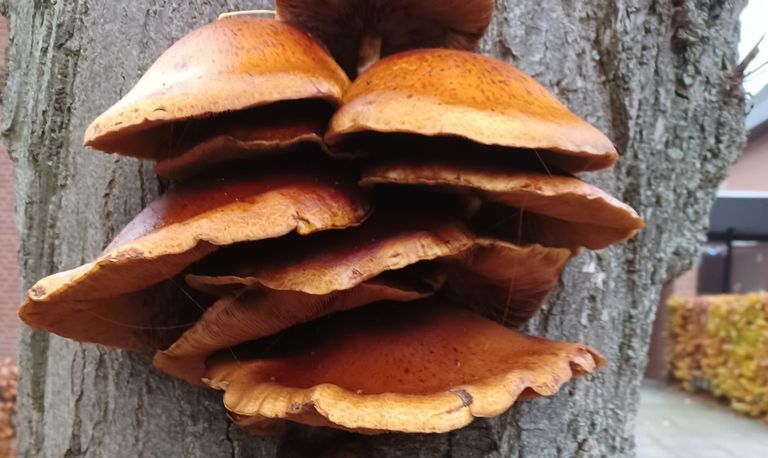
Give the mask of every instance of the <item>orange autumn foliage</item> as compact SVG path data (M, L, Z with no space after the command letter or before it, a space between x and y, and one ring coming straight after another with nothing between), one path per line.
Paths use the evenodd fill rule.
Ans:
M689 390L703 389L728 400L733 409L751 416L768 419L768 292L743 295L706 296L690 299L673 298L669 303L671 315L671 325L670 332L673 343L670 356L670 366L673 376Z

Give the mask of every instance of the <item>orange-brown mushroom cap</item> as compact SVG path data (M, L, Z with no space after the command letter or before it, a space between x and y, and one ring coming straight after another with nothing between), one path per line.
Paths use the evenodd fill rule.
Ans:
M213 296L226 297L246 287L263 286L272 289L322 295L351 288L384 272L396 270L433 260L445 266L452 278L446 289L446 298L470 306L475 310L508 325L519 326L536 313L548 293L556 284L572 252L568 249L531 244L520 246L506 241L475 237L464 224L448 216L436 214L390 214L382 213L356 228L344 231L317 234L299 239L283 238L269 242L230 248L212 256L186 276L187 283L193 288Z
M197 323L187 331L169 349L157 353L154 359L155 366L168 374L184 380L192 384L201 384L206 369L205 362L207 358L218 351L250 341L275 334L297 324L313 320L329 314L381 301L411 301L430 296L441 286L444 277L435 271L430 278L418 278L404 272L396 272L401 275L384 275L360 284L350 289L323 295L314 295L293 291L279 291L261 287L251 288L221 299L208 309Z
M319 231L359 225L368 215L369 209L366 199L357 189L336 176L315 170L311 173L275 174L262 177L217 179L211 178L206 182L197 182L170 192L153 202L124 229L97 260L72 270L56 274L41 280L31 288L19 311L20 318L29 325L75 339L90 341L87 335L69 334L67 321L78 320L79 304L88 302L95 313L100 315L98 308L119 296L143 290L174 277L191 264L216 251L220 246L279 237L294 232L304 235Z
M559 236L574 242L571 246L583 246L593 249L600 249L628 239L644 226L642 218L630 207L596 187L582 181L576 177L513 169L481 162L436 160L422 161L416 159L412 161L384 161L370 167L364 172L361 185L388 184L436 186L463 190L478 195L484 200L498 203L519 209L525 218L528 213L548 216L559 221ZM583 235L583 239L576 238Z
M461 51L432 49L412 51L391 56L378 62L356 80L345 94L343 103L332 119L325 140L336 153L355 153L357 148L365 149L381 141L377 136L366 142L366 137L375 134L413 134L430 137L458 137L483 145L505 147L488 150L495 153L522 154L522 150L543 150L558 153L552 160L553 165L572 172L595 170L611 166L619 157L611 141L595 128L574 114L536 81L513 66L492 58Z
M86 145L105 151L145 158L161 158L168 153L168 145L184 132L174 131L175 124L181 121L205 118L227 112L250 109L280 102L312 99L326 101L333 107L338 103L349 82L344 73L322 47L302 31L284 22L252 17L235 17L214 22L191 32L162 54L136 85L124 98L97 118L89 127L85 135Z
M178 153L165 157L156 157L155 173L160 176L176 180L184 180L209 170L213 166L224 163L258 157L270 159L274 156L293 151L311 150L313 145L322 145L323 137L327 124L327 117L316 115L300 105L293 104L279 108L284 112L277 115L271 110L264 109L257 117L249 116L249 111L217 116L186 127L189 132L177 146ZM291 107L295 108L292 115L285 113ZM295 154L291 157L299 160ZM320 153L320 148L314 147Z
M500 415L522 396L555 394L570 378L594 371L604 361L595 351L583 345L561 343L522 335L470 312L436 304L409 303L402 305L386 304L361 308L332 316L289 331L281 337L234 350L237 360L226 352L208 361L207 384L225 390L224 403L236 420L255 432L267 430L274 420L287 420L310 425L331 427L369 434L386 432L439 433L463 427L478 417L492 417Z
M419 48L450 48L473 50L485 32L491 20L494 5L493 0L276 0L277 13L280 18L305 30L327 46L334 58L353 79L361 69L379 57Z
M186 277L188 285L212 295L226 295L245 286L261 285L276 290L286 290L321 295L351 288L386 271L401 269L420 262L456 255L472 247L476 236L462 223L449 216L436 214L413 215L407 212L400 214L378 214L361 226L350 230L322 233L304 238L275 240L271 243L254 244L249 247L233 247L210 258L202 268L205 272L194 272Z
M453 258L454 268L450 270L450 277L443 295L445 299L472 309L503 324L514 327L524 324L537 312L548 294L556 286L560 276L571 256L571 251L567 249L546 247L536 244L519 246L505 241L483 238L479 238L472 248L461 253Z
M149 353L168 346L179 338L185 330L194 324L204 311L213 301L209 297L185 287L182 279L174 279L139 291L116 295L107 299L78 300L66 299L45 303L33 303L28 299L22 309L22 319L31 326L82 342L94 343L136 352Z

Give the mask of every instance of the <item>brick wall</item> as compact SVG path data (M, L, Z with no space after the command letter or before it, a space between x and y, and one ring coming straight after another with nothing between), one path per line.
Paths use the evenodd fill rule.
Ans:
M732 168L727 179L720 188L724 190L737 191L757 191L768 192L768 180L763 172L768 170L768 129L764 128L760 132L751 134L746 149L738 161Z
M15 225L12 172L11 162L4 145L0 145L0 358L7 356L15 356L19 329L20 325L16 315L16 309L18 305L20 285L17 254L18 250L18 237L17 230ZM4 18L0 18L0 74L5 75L5 51L8 41L8 32L7 23Z
M681 276L674 282L671 294L687 298L697 296L698 292L698 267L696 267Z

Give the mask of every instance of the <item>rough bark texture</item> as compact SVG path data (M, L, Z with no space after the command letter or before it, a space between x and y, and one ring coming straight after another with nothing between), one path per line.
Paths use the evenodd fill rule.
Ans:
M597 375L566 386L557 397L520 404L498 420L480 420L462 431L440 436L386 436L371 438L298 427L283 438L260 440L246 437L226 422L219 395L173 381L152 370L149 359L25 330L22 337L19 430L19 453L25 456L264 456L337 455L343 451L362 456L518 456L522 457L623 456L633 455L633 432L638 390L658 294L663 283L689 266L704 236L706 221L716 188L743 146L743 97L739 83L728 79L735 62L739 14L745 0L498 0L496 19L483 45L484 52L514 62L550 88L575 111L607 132L624 154L618 168L587 177L641 210L649 225L633 242L596 253L585 253L573 262L546 308L528 328L536 334L589 343L602 351L612 364ZM127 91L160 51L193 27L213 19L222 10L268 6L268 1L184 0L66 0L6 0L5 11L11 22L10 74L5 94L4 126L15 168L18 226L22 232L21 263L25 288L41 277L92 259L116 231L159 191L149 165L85 150L80 142L87 123Z

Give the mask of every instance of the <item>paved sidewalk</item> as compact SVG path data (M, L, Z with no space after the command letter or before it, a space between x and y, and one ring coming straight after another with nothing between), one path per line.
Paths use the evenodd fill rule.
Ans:
M643 387L639 415L637 421L637 458L768 458L768 424L733 413L726 406L705 398L691 395L662 383L646 381Z

